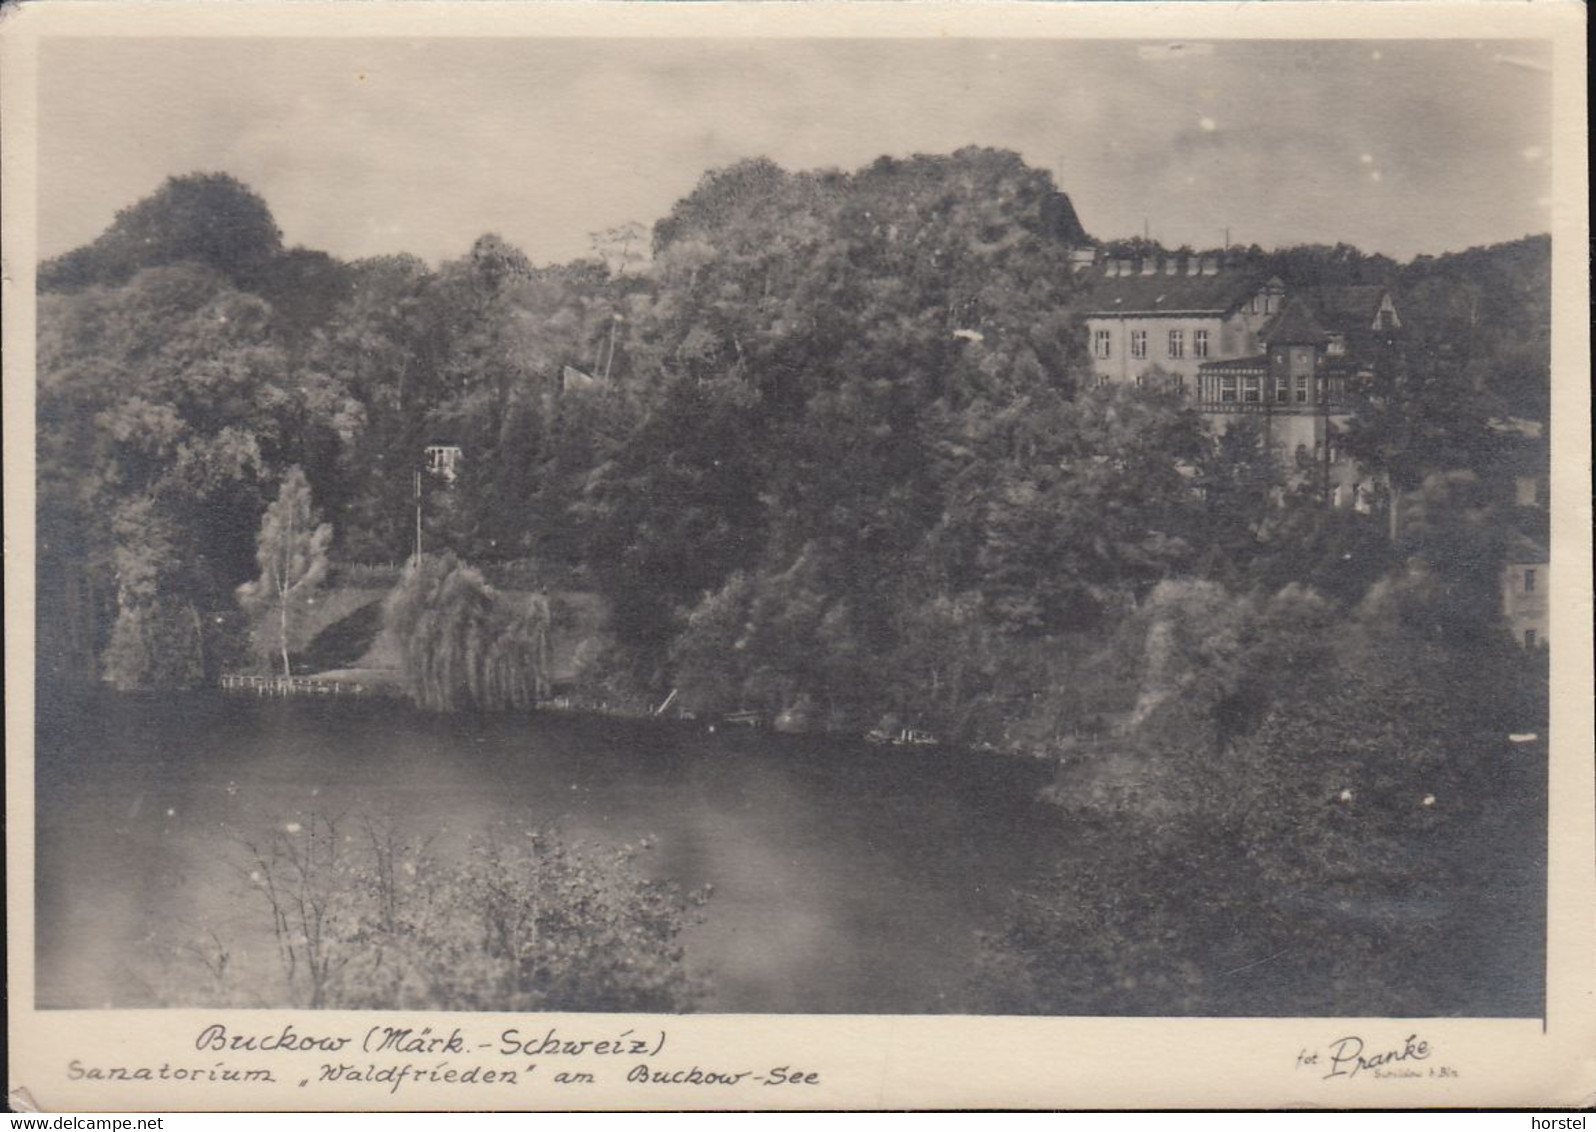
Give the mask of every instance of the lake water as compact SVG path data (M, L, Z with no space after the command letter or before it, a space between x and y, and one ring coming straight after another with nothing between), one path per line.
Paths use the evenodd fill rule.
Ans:
M706 1010L729 1012L932 1012L958 1009L975 953L975 932L995 926L1011 891L1027 884L1060 817L1035 797L1050 772L1037 764L745 732L716 734L615 720L558 716L489 720L430 717L389 701L256 700L205 693L161 698L104 695L41 703L37 768L37 1002L46 1009L163 1006L144 969L146 941L176 924L217 925L233 946L265 952L264 915L242 895L228 832L316 813L388 817L407 832L453 839L502 823L556 827L568 838L605 846L656 838L645 867L686 887L715 886L703 920L684 937L690 964L710 978Z

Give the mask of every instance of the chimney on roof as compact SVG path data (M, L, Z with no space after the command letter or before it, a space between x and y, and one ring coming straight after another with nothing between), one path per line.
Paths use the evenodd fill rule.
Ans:
M1142 262L1141 269L1142 276L1149 276L1157 273L1157 262L1155 258L1151 257L1145 257Z
M1219 268L1218 257L1203 257L1201 263L1201 274L1207 276L1218 274Z
M1189 276L1196 276L1200 274L1200 262L1197 256L1191 256L1186 258L1186 274Z
M1172 276L1178 274L1178 261L1175 257L1165 260L1164 267L1164 271L1165 275Z

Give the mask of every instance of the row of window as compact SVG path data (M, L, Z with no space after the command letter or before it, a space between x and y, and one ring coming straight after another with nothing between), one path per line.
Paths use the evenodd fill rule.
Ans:
M1217 380L1217 399L1223 403L1263 403L1269 392L1265 379L1260 376L1221 375ZM1311 396L1324 394L1325 378L1310 379L1306 376L1298 376L1294 379L1277 378L1272 390L1274 403L1307 405ZM1169 389L1182 394L1186 393L1186 379L1183 374L1168 375ZM1138 388L1144 388L1147 376L1139 373L1133 381ZM1113 379L1105 374L1099 374L1097 385L1109 385Z
M1325 392L1325 378L1299 375L1294 378L1277 377L1271 389L1265 377L1256 375L1242 376L1222 373L1205 391L1205 397L1216 397L1220 403L1262 404L1269 395L1276 404L1308 405L1311 397L1322 397ZM1166 375L1172 391L1184 394L1186 390L1186 379L1183 374ZM1108 385L1113 380L1108 374L1098 374L1097 385ZM1133 381L1138 388L1144 387L1147 379L1145 374L1138 374Z
M1174 392L1184 396L1187 391L1187 381L1185 376L1180 374L1167 374L1162 378L1163 384L1158 387L1167 392ZM1139 389L1152 388L1150 376L1146 374L1138 374L1134 379L1135 386ZM1113 378L1105 374L1099 374L1096 378L1096 386L1101 387L1107 387L1113 383Z
M1261 376L1242 376L1226 374L1219 377L1218 384L1219 401L1226 403L1262 403L1266 395L1265 379ZM1307 376L1299 375L1292 381L1285 378L1276 378L1272 392L1274 402L1282 404L1308 404L1310 395L1310 380ZM1315 379L1313 384L1316 392L1322 393L1324 389L1324 378Z
M1186 332L1180 328L1167 331L1166 358L1179 359L1186 357ZM1145 360L1148 356L1148 332L1144 330L1131 330L1130 335L1130 357ZM1094 355L1099 359L1112 358L1112 331L1099 328L1094 335ZM1210 337L1208 330L1200 329L1193 332L1191 357L1208 358Z

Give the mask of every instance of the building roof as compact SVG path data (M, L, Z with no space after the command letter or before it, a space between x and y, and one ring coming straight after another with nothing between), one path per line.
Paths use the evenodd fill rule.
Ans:
M1541 564L1549 562L1549 556L1546 548L1536 541L1521 534L1517 534L1510 540L1505 557L1508 564Z
M1541 440L1544 434L1543 422L1525 418L1506 417L1487 420L1487 426L1494 431L1528 440Z
M1380 284L1367 284L1304 288L1297 292L1310 302L1326 326L1339 331L1366 330L1373 326L1379 309L1390 289Z
M1307 304L1301 299L1294 296L1289 298L1283 310L1266 324L1259 333L1260 340L1271 346L1278 344L1321 345L1328 341L1328 335Z
M1494 470L1506 475L1546 477L1550 471L1550 444L1544 437L1534 432L1500 431L1493 458ZM1532 425L1537 422L1523 422Z
M1092 286L1088 301L1087 316L1154 315L1182 313L1228 314L1260 291L1270 280L1264 274L1221 270L1211 275L1167 274L1163 273L1109 276L1100 270L1091 274Z
M1269 368L1269 355L1263 354L1231 359L1208 360L1199 364L1199 371L1204 374L1222 374L1253 375L1266 373ZM1317 371L1319 376L1348 378L1355 377L1361 372L1356 362L1343 358L1321 358Z
M561 381L561 390L567 392L579 389L588 389L602 387L607 384L605 379L588 374L571 366L567 365L562 368Z
M1201 363L1198 369L1204 373L1261 373L1267 371L1269 359L1267 354L1230 359L1213 360Z

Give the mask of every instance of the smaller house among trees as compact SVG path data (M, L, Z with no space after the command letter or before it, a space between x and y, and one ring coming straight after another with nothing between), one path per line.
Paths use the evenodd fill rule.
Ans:
M1531 539L1520 537L1514 540L1508 549L1502 572L1502 612L1515 640L1528 651L1548 646L1549 608L1547 593L1549 556L1545 548Z
M426 469L430 474L443 480L452 485L457 478L462 457L462 448L456 444L440 444L428 445L425 450Z

